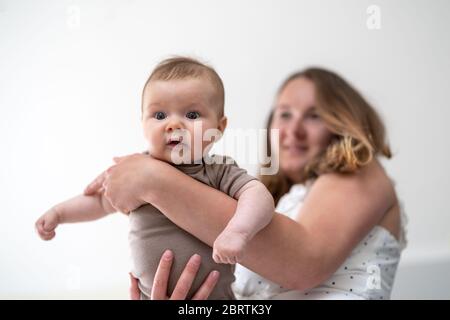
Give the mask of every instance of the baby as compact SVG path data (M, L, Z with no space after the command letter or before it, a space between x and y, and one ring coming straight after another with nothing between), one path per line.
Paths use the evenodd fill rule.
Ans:
M257 232L267 225L271 219L274 211L273 198L262 183L242 170L230 157L209 156L208 153L214 142L221 136L227 124L227 119L224 115L224 88L220 78L214 69L191 58L178 57L162 61L151 74L144 87L142 97L142 126L148 145L146 153L155 158L170 163L186 174L212 187L216 188L238 200L236 212L226 227L214 242L213 249L174 224L152 205L146 204L131 212L129 216L130 227L129 238L132 259L134 264L133 275L138 279L142 299L149 299L156 270L162 253L167 249L171 249L175 257L168 286L168 295L172 293L185 265L194 252L202 256L202 265L187 297L190 300L211 270L218 270L220 274L219 281L208 299L234 299L230 284L234 281L234 264L242 260L247 245ZM50 240L55 236L57 224L95 220L116 211L101 192L91 196L80 195L55 206L37 220L36 227L41 239Z

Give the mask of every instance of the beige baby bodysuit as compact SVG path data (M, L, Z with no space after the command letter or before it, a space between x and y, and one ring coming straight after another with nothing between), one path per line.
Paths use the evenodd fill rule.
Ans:
M170 296L186 264L191 256L196 253L202 257L201 267L186 299L191 299L209 273L213 270L218 270L220 274L219 280L215 288L209 297L210 300L235 299L230 286L234 280L234 265L226 264L216 264L212 258L212 248L177 226L152 205L146 204L131 212L129 216L130 229L129 238L132 259L134 264L133 275L139 279L139 287L141 291L141 298L146 300L150 297L153 281L161 256L166 249L172 250L174 257L168 288L168 292ZM214 161L211 165L203 160L201 164L185 165L173 165L178 169L201 182L219 190L233 197L241 187L256 178L247 174L245 170L238 167L236 163L229 157L211 156Z

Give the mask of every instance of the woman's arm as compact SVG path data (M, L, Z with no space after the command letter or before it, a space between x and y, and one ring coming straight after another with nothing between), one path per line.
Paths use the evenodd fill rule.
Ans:
M348 175L328 174L320 177L310 191L297 221L276 213L271 222L255 236L248 246L247 254L241 264L257 273L287 288L303 290L316 286L329 277L342 263L354 247L381 218L386 211L392 204L386 191L389 187L380 166L375 162L356 174ZM167 216L170 220L212 247L215 238L220 234L234 214L236 207L236 201L225 194L193 179L166 163L139 155L136 155L123 160L115 166L109 169L103 185L109 190L109 199L114 207L122 207L124 211L134 209L133 205L146 202L151 203Z
M143 193L142 198L147 202L151 203L167 216L172 221L207 244L212 246L216 238L224 229L236 210L237 201L219 191L199 182L177 170L169 166L163 166L158 171L163 178L157 182L158 188L144 188L147 192ZM315 282L316 272L314 268L315 263L305 263L306 261L311 262L312 255L309 251L310 246L305 244L309 242L307 232L303 226L280 214L275 214L271 222L253 238L248 245L245 257L241 263L248 268L261 275L285 287L295 288L304 287L303 279L309 283Z

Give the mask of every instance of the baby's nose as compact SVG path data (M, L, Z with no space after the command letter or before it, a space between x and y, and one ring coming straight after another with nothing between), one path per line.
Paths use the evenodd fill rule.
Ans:
M180 120L176 119L171 119L168 123L166 127L166 131L167 131L171 132L176 130L184 128L183 127L182 122Z

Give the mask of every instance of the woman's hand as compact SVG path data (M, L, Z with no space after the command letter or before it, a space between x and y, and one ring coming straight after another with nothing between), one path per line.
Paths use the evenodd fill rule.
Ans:
M100 193L104 191L103 186L107 173L107 169L99 175L90 183L89 183L83 191L84 195L93 195L97 193ZM119 157L114 157L113 160L116 164L128 157L135 155L136 154L131 154L131 155ZM108 170L113 167L116 165L112 165Z
M91 195L97 192L104 192L105 197L109 200L112 206L119 211L124 213L128 213L133 210L146 203L146 201L143 201L141 195L144 191L148 191L148 182L152 181L152 172L157 170L154 166L161 162L154 159L148 155L140 154L133 154L128 156L114 158L115 164L102 173L92 182L88 185L84 191L84 195Z
M161 258L155 277L151 295L151 300L185 300L188 293L200 267L201 257L197 254L192 256L188 262L178 281L172 294L169 298L167 295L167 284L168 286L170 272L173 260L173 254L170 250L166 250ZM213 290L219 278L219 271L212 271L200 287L192 299L195 300L203 300L207 299ZM139 300L140 296L138 285L138 280L130 274L131 282L130 295L132 300Z
M130 290L130 299L133 300L140 300L140 290L138 286L138 279L133 277L134 276L130 273L129 273L131 285Z

